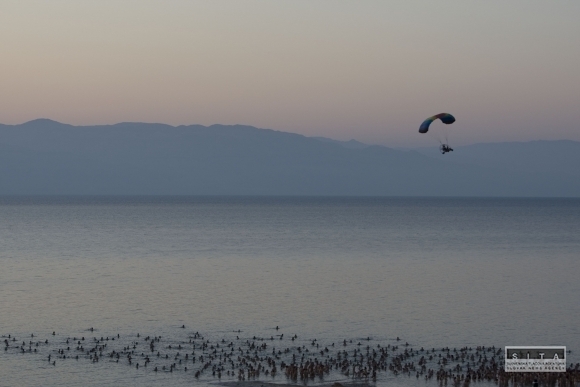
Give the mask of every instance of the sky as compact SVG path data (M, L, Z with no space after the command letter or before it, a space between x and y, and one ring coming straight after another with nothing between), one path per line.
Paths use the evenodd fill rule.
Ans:
M488 142L567 139L580 141L579 109L580 84L580 1L546 0L475 1L455 0L426 1L410 0L187 0L53 0L49 1L3 0L0 4L0 123L17 124L42 117L76 125L112 124L127 121L167 123L173 125L241 124L290 132L397 147L426 146L436 144L435 136L416 132L425 117L441 112L451 112L458 121L446 129L452 145Z

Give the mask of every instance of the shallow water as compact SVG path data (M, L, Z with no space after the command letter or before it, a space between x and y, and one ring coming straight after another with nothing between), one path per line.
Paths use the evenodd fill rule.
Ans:
M278 325L287 337L296 334L303 340L317 339L327 342L370 337L380 343L392 342L397 336L415 346L442 347L525 345L567 345L571 362L579 362L580 272L580 199L301 198L88 198L46 198L0 197L0 334L26 338L32 333L41 338L80 336L93 326L100 335L162 335L169 338L182 336L181 325L215 339L239 330L245 335L269 337ZM192 383L191 375L158 374L105 363L70 363L49 367L41 357L0 353L0 385L184 385ZM417 381L398 378L388 384L415 385Z

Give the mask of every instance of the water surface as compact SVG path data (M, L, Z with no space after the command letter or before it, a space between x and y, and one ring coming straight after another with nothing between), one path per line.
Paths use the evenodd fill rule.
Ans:
M580 284L580 199L350 198L112 197L3 197L0 204L0 334L23 336L80 335L92 326L104 335L122 334L179 335L181 325L214 338L240 330L248 335L269 336L276 325L289 336L333 342L347 338L367 338L387 343L398 336L412 344L428 347L494 345L568 345L571 361L579 362ZM191 385L189 376L154 375L145 371L133 372L104 365L46 367L41 358L17 357L4 353L0 355L0 374L9 375L0 385L78 385L89 376L95 385Z

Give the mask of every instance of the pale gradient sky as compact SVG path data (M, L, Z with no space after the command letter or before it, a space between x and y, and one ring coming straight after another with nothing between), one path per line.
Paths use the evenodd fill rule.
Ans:
M477 1L355 0L238 0L234 1L134 0L3 0L0 4L0 123L15 124L42 117L76 125L109 124L125 121L158 122L173 124L242 124L344 140L351 139L390 146L413 146L432 145L434 140L416 132L423 118L443 111L454 114L458 121L449 129L453 144L538 139L580 139L580 0L543 0Z

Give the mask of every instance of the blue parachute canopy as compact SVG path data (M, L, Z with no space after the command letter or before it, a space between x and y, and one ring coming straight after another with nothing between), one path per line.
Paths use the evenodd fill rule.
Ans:
M421 125L419 129L419 133L427 133L429 128L430 124L437 119L439 119L445 124L451 124L455 122L456 121L455 117L448 113L440 113L426 119Z

